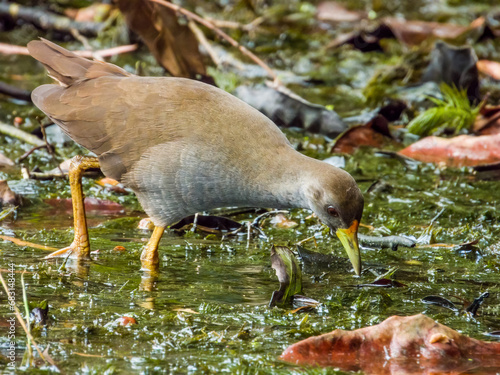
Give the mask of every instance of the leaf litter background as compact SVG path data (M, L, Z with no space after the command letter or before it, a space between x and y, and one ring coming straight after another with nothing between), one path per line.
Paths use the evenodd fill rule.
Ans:
M446 168L441 165L417 163L379 153L371 146L337 158L356 179L365 193L366 205L362 223L374 227L363 229L367 235L401 234L419 239L419 248L363 249L364 263L377 265L376 272L398 266L394 278L407 286L398 288L356 288L357 284L369 284L375 277L369 270L359 280L343 262L334 270L308 264L303 273L303 294L322 302L314 311L294 313L289 309L267 308L272 293L280 286L270 262L271 243L285 246L316 235L317 249L312 241L305 244L306 249L344 256L339 240L331 238L308 212L295 210L287 217L298 224L293 229L279 228L267 221L262 226L270 241L242 236L226 239L204 233L166 234L161 244L161 275L152 291L148 291L139 268L139 252L151 233L136 226L144 215L133 195L121 195L97 185L94 179L85 179L85 195L121 204L102 204L88 214L94 260L89 269L76 269L70 263L42 261L45 251L15 245L7 241L0 243L3 270L12 261L18 271L24 270L29 302L49 301L49 327L33 332L38 344L46 347L60 368L68 372L93 373L213 373L286 373L304 371L276 360L285 347L301 339L338 328L354 329L377 323L394 314L407 315L424 312L436 320L473 337L484 339L483 333L500 329L498 286L500 241L498 180L484 179L470 168ZM347 124L364 125L392 98L404 100L409 109L390 126L394 139L377 146L393 152L417 139L396 131L425 106L425 94L436 94L439 86L416 86L429 62L434 40L430 35L414 45L394 39L369 40L381 47L365 53L348 44L339 45L339 38L390 17L457 24L470 32L455 44L471 43L480 60L500 61L498 37L481 40L470 23L481 15L495 14L494 1L385 1L359 1L339 2L350 11L334 24L317 15L319 2L277 1L253 1L254 11L243 1L201 3L187 0L182 5L206 17L248 24L260 16L264 18L256 30L230 29L230 34L274 67L285 85L310 102L333 108ZM0 176L24 200L16 215L2 220L1 234L58 248L68 245L72 239L70 210L49 203L71 197L66 180L24 180L18 165L0 169ZM220 69L209 66L207 71L221 87L229 91L265 82L265 72L240 56L225 43L213 43L223 63ZM1 79L27 91L48 80L40 66L29 57L0 55ZM293 144L308 155L324 159L331 157L331 138L302 132L303 116L287 115L293 119L286 132ZM476 318L422 303L422 297L440 295L460 304L462 300L471 301L487 290L491 293ZM16 116L23 117L25 131L37 126L35 116L41 113L31 105L5 97L1 99L1 121L12 124ZM162 70L144 47L136 53L114 57L109 60L134 72L138 59L143 75L163 75ZM0 33L1 42L23 45L40 35L57 41L57 35L42 33L30 25ZM2 135L0 152L14 161L33 146ZM23 162L31 171L36 167L46 171L57 167L45 150L37 150ZM125 43L123 25L91 42L98 49ZM490 104L498 103L500 88L496 80L480 74L481 96L488 92ZM58 162L85 151L74 145L59 148ZM0 305L0 330L7 332L8 306ZM24 333L17 327L18 364L25 349ZM134 317L137 324L122 326L119 319L124 316ZM477 245L437 247L436 243L458 245L476 240ZM18 304L21 300L20 273L16 273ZM242 214L231 219L251 220L258 214ZM273 116L287 119L280 106ZM65 43L68 48L82 48L79 42ZM312 373L337 373L331 370L307 370ZM7 335L1 334L0 344L5 348ZM367 190L376 181L381 188ZM113 250L122 245L126 251Z

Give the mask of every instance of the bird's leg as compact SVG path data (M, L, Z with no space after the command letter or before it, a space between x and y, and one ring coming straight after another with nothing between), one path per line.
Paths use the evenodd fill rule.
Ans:
M90 260L90 248L84 204L84 198L81 181L82 176L85 171L92 168L100 168L97 157L80 156L76 156L71 159L69 170L69 178L71 191L74 222L74 240L70 246L59 250L52 253L45 258L70 256L72 258L76 258L86 260Z
M158 272L159 263L158 246L165 229L164 227L159 226L155 226L153 233L151 237L143 251L141 255L141 261L142 269L154 273Z

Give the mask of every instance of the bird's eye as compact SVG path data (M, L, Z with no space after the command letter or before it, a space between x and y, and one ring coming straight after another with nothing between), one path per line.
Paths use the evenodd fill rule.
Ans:
M339 215L338 211L332 206L328 206L327 209L327 211L329 215L334 217L338 217Z

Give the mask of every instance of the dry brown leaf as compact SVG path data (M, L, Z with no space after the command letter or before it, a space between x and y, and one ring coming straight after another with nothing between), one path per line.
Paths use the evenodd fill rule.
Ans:
M20 200L19 196L12 191L8 185L7 181L5 180L0 180L0 206L7 205L15 206L19 205L20 201Z
M364 125L353 127L344 132L335 142L334 146L332 148L331 152L338 153L346 153L350 154L352 153L361 146L367 146L379 148L392 142L388 126L388 121L382 115L377 115L376 117Z
M351 11L347 9L342 5L334 1L324 1L317 6L317 12L316 16L318 20L330 22L357 22L366 17L366 13L358 11Z
M194 35L187 25L181 25L178 21L177 13L172 10L146 0L119 0L118 5L130 29L137 33L142 39L158 62L174 76L181 77L195 78L197 74L205 76L206 72L202 57L198 48L198 43Z
M96 3L86 7L77 9L75 8L69 8L64 10L64 14L69 17L79 22L101 22L105 20L113 9L113 5L109 4Z
M14 162L10 159L4 155L0 153L0 167L10 166L14 166Z
M347 331L339 329L323 335L310 337L287 348L279 358L292 364L326 367L336 367L343 371L358 372L375 375L412 374L451 374L474 373L496 373L500 365L500 342L486 342L468 337L423 315L419 315L406 317L392 316L380 324L351 331Z
M455 40L466 32L483 26L486 20L482 17L475 20L469 25L465 26L454 24L422 21L416 20L408 20L400 18L387 17L383 19L383 23L389 27L397 39L402 42L409 45L418 45L430 38L448 40Z
M479 60L476 65L477 65L477 69L482 73L491 77L496 80L500 80L500 63L498 62L486 60Z

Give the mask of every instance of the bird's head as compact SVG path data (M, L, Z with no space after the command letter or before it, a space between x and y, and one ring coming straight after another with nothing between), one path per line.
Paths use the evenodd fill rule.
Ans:
M308 187L306 194L309 206L322 222L330 228L332 234L335 233L342 243L347 253L357 275L361 274L361 257L358 242L357 233L363 210L364 198L354 179L346 172L340 169L327 165L322 170L320 175L315 175Z

